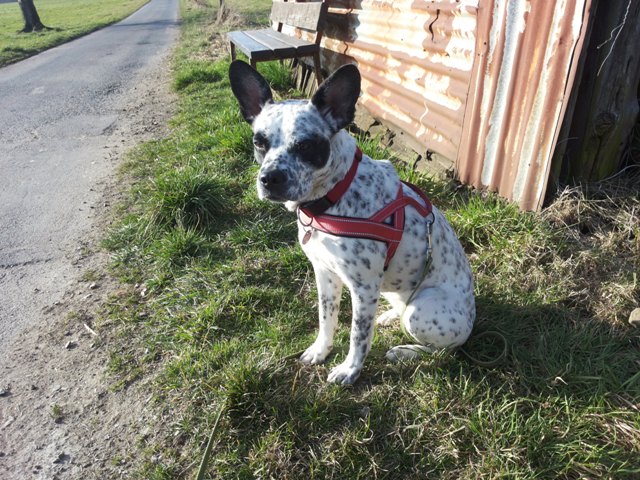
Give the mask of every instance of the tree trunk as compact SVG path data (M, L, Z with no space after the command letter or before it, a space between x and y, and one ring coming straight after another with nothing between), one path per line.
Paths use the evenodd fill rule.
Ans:
M46 28L42 23L39 16L34 4L32 0L18 0L23 16L25 24L22 32L26 33L35 31L39 31Z
M226 18L228 14L227 8L225 2L225 0L219 0L219 8L216 22L217 24L221 24Z

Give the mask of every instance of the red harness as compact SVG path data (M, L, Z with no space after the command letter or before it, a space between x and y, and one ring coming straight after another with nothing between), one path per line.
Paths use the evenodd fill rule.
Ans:
M302 243L306 245L314 230L338 236L365 238L385 242L387 246L387 253L384 267L386 269L394 255L402 238L404 227L404 206L411 205L421 216L426 217L432 212L432 205L426 195L416 186L407 182L401 182L396 199L368 218L344 217L324 214L324 212L338 201L347 190L356 174L358 166L362 158L362 152L357 147L353 162L345 178L338 182L333 189L320 199L302 204L298 209L298 219L303 227L309 227L303 238ZM403 195L402 183L406 185L419 195L426 205L421 204L413 198ZM391 223L384 223L391 216Z

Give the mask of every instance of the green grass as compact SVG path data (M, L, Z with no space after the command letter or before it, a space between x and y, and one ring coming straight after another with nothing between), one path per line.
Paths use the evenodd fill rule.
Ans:
M241 119L227 80L228 60L219 52L209 52L209 39L231 26L214 26L215 9L184 0L182 41L175 57L175 87L182 98L170 137L138 147L122 171L135 185L104 245L113 253L115 271L130 287L110 300L105 323L113 326L122 340L112 353L109 365L119 389L152 374L155 382L155 407L171 414L159 437L141 436L129 460L138 465L134 478L155 479L193 478L218 413L223 412L214 436L207 478L233 479L270 478L364 479L381 478L487 479L640 478L639 334L627 324L625 315L640 303L636 273L640 264L640 199L636 188L601 191L568 190L542 215L525 213L497 198L423 176L398 163L400 172L422 186L449 218L471 259L476 278L478 325L464 350L473 357L492 358L503 347L482 332L500 332L508 342L507 358L494 368L482 368L460 352L435 354L411 364L391 365L384 360L385 350L403 340L397 329L379 329L361 378L352 389L325 383L328 370L343 359L348 339L350 300L344 293L335 352L324 367L304 367L289 356L307 347L315 337L317 300L311 266L296 242L295 218L281 207L257 200L250 129ZM295 93L286 72L278 63L258 65L283 97ZM266 18L269 1L228 2L241 19L249 11L252 23ZM361 136L360 145L370 156L389 156L374 141Z
M20 60L123 19L145 4L149 0L53 0L39 1L35 0L35 4L42 23L50 29L29 33L19 33L24 24L20 8L17 2L0 4L0 67Z

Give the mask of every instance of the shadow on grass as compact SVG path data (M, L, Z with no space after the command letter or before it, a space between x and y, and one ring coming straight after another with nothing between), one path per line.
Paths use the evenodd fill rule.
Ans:
M506 303L495 297L478 297L477 301L478 323L465 349L474 355L490 357L497 353L495 345L484 345L473 340L479 332L495 330L503 334L508 344L508 357L499 368L502 372L514 375L525 394L532 392L540 393L551 390L589 398L594 395L604 395L608 393L640 395L640 385L627 383L637 372L638 337L628 328L621 328L604 321L579 315L574 310L558 305L528 305L522 306Z
M217 244L211 247L211 263L201 263L186 275L179 271L174 277L188 287L177 286L159 302L172 307L171 326L186 338L179 349L191 351L172 366L165 379L172 388L200 391L196 419L212 416L211 404L226 411L210 469L223 478L284 477L299 478L313 472L316 478L414 478L427 470L437 478L568 478L613 472L621 479L640 471L634 426L639 422L636 411L628 407L640 393L637 376L638 338L630 329L593 316L575 306L539 301L539 294L513 284L519 276L495 286L484 272L477 301L478 322L473 334L464 348L472 357L489 359L499 355L502 345L480 334L496 330L506 339L509 351L503 362L489 369L475 364L461 353L440 353L409 364L389 365L383 356L387 349L405 340L395 329L380 329L360 380L350 389L325 383L330 368L344 358L348 341L348 301L344 301L335 352L324 366L308 367L282 357L311 343L317 329L314 284L309 263L295 242L295 218L280 207L258 202L254 195L241 193L243 206L233 215L202 231L202 236ZM497 207L482 211L480 202L474 199L473 225L464 227L473 251L497 250L490 254L505 257L512 255L500 238L532 237L534 243L546 236L532 227L532 217L511 217ZM195 290L190 275L199 274L206 280ZM467 197L460 199L455 208L469 208ZM496 267L496 277L509 275ZM450 195L443 186L438 196Z
M578 317L566 308L546 305L515 306L485 296L478 299L479 325L465 348L475 356L491 356L496 347L473 340L480 331L499 330L509 342L509 354L501 365L488 369L477 366L459 353L437 354L414 364L388 365L384 360L384 350L393 344L375 347L360 380L350 389L324 383L330 366L340 361L346 353L344 347L329 359L328 366L308 367L291 360L283 361L261 354L231 370L224 383L228 427L217 454L224 457L231 452L221 445L231 443L234 457L244 459L233 478L252 476L258 467L275 476L308 475L311 470L320 478L410 478L426 470L440 478L479 478L520 473L525 466L539 478L572 477L581 473L617 471L625 478L624 472L636 472L640 466L629 438L608 436L618 421L633 422L635 415L614 410L640 394L637 383L629 384L637 370L637 347L630 337L596 321Z

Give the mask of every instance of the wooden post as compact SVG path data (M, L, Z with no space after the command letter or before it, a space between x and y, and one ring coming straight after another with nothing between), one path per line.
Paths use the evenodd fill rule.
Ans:
M623 152L638 118L638 94L640 80L640 0L597 0L593 6L591 32L585 50L582 68L576 76L576 84L573 89L571 102L572 110L568 108L554 156L554 178L566 182L602 180L613 174L619 169Z

